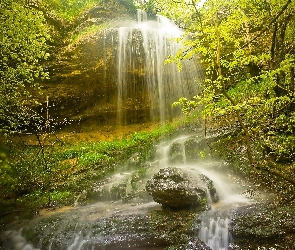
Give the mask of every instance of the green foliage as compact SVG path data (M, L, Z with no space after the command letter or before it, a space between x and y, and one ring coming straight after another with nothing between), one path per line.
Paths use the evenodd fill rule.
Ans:
M0 133L14 133L19 131L30 121L38 118L27 106L31 102L35 102L31 97L28 87L38 88L39 86L35 80L48 77L41 65L42 61L48 58L46 42L49 38L48 33L42 13L28 7L24 5L22 1L3 0L0 4L0 23L1 27L0 40L0 90L1 94L0 101L0 118L1 124Z
M98 164L99 162L103 162L111 160L112 158L105 154L103 154L92 152L91 152L83 154L80 158L79 156L79 161L78 161L80 165L85 165Z
M206 0L203 6L198 6L198 1L189 3L185 1L170 2L164 1L153 1L154 5L161 10L161 14L168 16L186 30L182 41L184 46L175 57L170 57L167 62L175 62L181 65L182 60L198 57L202 65L206 70L206 77L201 85L202 93L191 100L182 98L173 105L181 105L184 113L188 113L195 109L199 106L203 108L202 113L208 124L214 127L234 126L237 121L242 131L241 138L247 149L249 160L251 156L251 143L259 144L265 153L264 157L269 157L273 160L293 160L295 152L292 145L294 125L293 119L294 113L294 68L295 54L293 49L286 49L294 46L294 22L295 4L290 1L278 1L258 2L253 0L235 1Z
M137 6L137 8L143 10L149 15L153 15L157 14L157 10L155 5L154 5L153 1L147 0L135 0L133 1L135 6Z
M107 28L107 24L104 24L100 25L92 25L88 27L85 29L84 29L78 34L73 35L71 39L72 43L74 43L80 39L86 36L90 36L89 35L97 33L99 31Z
M54 141L46 140L41 135L39 138L39 145L16 144L9 141L2 143L0 149L0 184L2 188L2 196L0 196L0 203L5 199L14 198L18 204L25 204L31 207L39 207L54 202L65 204L69 202L73 202L73 196L81 194L85 190L91 192L93 184L101 179L128 161L132 155L139 153L141 156L138 162L138 170L134 175L130 184L136 189L138 180L144 176L146 169L141 167L141 163L151 155L153 146L161 136L168 135L174 129L176 125L167 124L150 132L145 132L135 133L121 140L105 141L89 143L79 143L75 145L64 144L55 139Z
M8 189L14 190L15 188L15 179L12 174L13 172L11 165L9 161L9 155L8 148L4 147L4 145L1 145L0 148L0 185L1 187L5 187Z
M123 138L122 140L104 141L91 143L87 143L81 142L74 146L66 147L65 149L58 152L54 152L54 158L60 161L72 159L77 159L77 164L81 166L108 165L115 161L122 160L127 160L131 155L152 145L157 141L159 137L165 134L169 134L173 130L175 126L167 124L150 132L143 131L139 133L135 132L128 138Z
M133 13L135 9L134 4L132 0L43 0L43 3L45 3L49 9L54 11L57 15L59 17L63 19L65 19L69 21L72 21L79 17L82 13L98 5L101 6L115 5L121 4L126 7Z
M105 1L103 0L43 0L48 6L48 7L56 12L59 17L69 20L72 20L79 16L82 13L88 9L89 9L97 4L101 4Z
M200 157L204 159L206 156L206 152L204 151L200 151L199 154Z
M66 200L71 199L71 193L68 191L56 191L50 192L38 190L33 191L33 192L26 195L22 198L21 197L21 202L26 202L29 207L33 208L37 208L46 205L51 206L55 204L60 204L64 204ZM54 203L54 204L50 204L51 201L55 202Z
M174 107L180 105L182 107L182 111L184 114L188 114L189 113L197 108L199 103L197 99L197 97L195 97L191 100L186 99L188 98L182 97L178 100L178 101L173 103L172 106Z

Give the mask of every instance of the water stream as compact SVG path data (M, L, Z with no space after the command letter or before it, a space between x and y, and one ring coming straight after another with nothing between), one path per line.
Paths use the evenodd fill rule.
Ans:
M211 209L196 216L194 227L199 228L196 237L204 241L214 250L228 249L231 239L228 230L231 212L237 207L253 202L242 193L248 186L231 173L222 162L210 159L204 159L195 153L203 139L198 135L186 135L159 144L154 158L146 161L145 166L146 173L142 178L137 180L134 186L134 178L139 173L135 163L141 154L136 154L126 164L122 164L120 171L111 175L103 181L96 184L97 201L90 205L65 208L61 210L43 212L38 216L29 221L16 221L0 235L5 247L0 249L28 250L39 249L53 250L57 249L78 250L99 249L103 250L120 249L136 249L140 250L149 249L164 249L165 245L160 244L157 238L162 232L152 232L150 221L151 211L162 210L160 204L154 202L145 190L146 181L161 168L172 166L185 169L193 174L198 171L210 178L213 182L219 196L219 201L211 205ZM179 157L173 159L176 153Z

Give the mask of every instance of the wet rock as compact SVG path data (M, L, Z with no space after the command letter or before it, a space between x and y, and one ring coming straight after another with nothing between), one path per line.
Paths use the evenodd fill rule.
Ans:
M49 97L49 108L50 114L61 127L68 124L62 124L63 120L71 121L72 126L80 126L81 122L104 124L104 123L113 124L116 119L117 106L114 105L117 97L116 61L117 45L118 40L117 29L129 21L134 19L136 15L136 8L131 6L127 6L126 1L109 1L107 6L101 3L86 11L71 22L63 20L55 15L48 16L49 20L55 20L52 35L53 43L50 52L50 57L45 66L50 75L50 79L42 82L43 90L42 88L43 95L39 96L39 91L32 91L33 96L43 105L36 105L34 108L43 115L46 114L46 97ZM47 15L52 13L46 10ZM145 112L140 109L141 115ZM93 31L89 32L90 27Z
M169 163L172 164L193 163L204 160L204 158L209 156L210 154L211 156L211 149L207 146L215 140L215 138L208 138L204 139L203 136L201 138L197 136L196 138L191 138L184 141L180 140L181 141L175 141L171 146L168 153L169 157ZM186 128L187 130L192 131L196 130L191 126L190 128ZM185 158L183 154L183 153L185 150Z
M184 145L183 143L175 142L170 146L168 159L170 164L173 164L184 163L183 150L184 152Z
M205 208L208 203L207 198L208 190L211 190L211 194L215 195L214 190L213 183L207 178L202 175L197 174L193 176L192 174L184 170L173 167L168 167L161 170L157 173L148 181L146 185L146 189L156 202L160 203L165 207L179 208L188 207L198 207Z
M295 214L294 205L262 204L257 204L255 205L245 206L238 209L235 213L231 221L230 227L230 231L235 241L243 250L250 245L254 245L263 249L277 248L284 249L295 249L294 239L295 229Z
M180 250L212 250L207 244L200 240L195 238L191 239L190 238L189 242L183 245L181 245L177 246L177 249Z
M176 211L168 210L154 210L145 215L141 214L126 215L122 214L92 221L78 223L74 218L67 223L59 224L61 220L57 218L49 223L47 221L40 223L32 230L32 234L39 234L34 236L33 246L37 246L41 238L42 240L42 249L50 249L54 250L67 249L71 246L73 250L83 245L83 249L103 249L114 249L145 248L152 249L153 246L163 246L186 244L193 235L198 235L196 229L192 226L195 221L196 213L191 210Z
M217 202L219 199L219 197L216 191L216 189L213 184L213 181L206 176L202 174L198 175L200 176L201 180L205 182L208 189L211 200L213 203Z
M189 162L194 162L202 160L207 154L208 156L208 144L207 139L201 138L202 139L198 138L196 139L192 139L188 140L185 142L186 156L186 161Z
M163 210L157 210L153 211L149 214L150 216L150 224L149 235L150 239L158 243L162 243L169 245L173 245L186 244L192 236L197 234L197 229L193 226L195 222L195 219L197 215L196 211L190 210L177 210L177 211L169 209Z
M190 240L187 244L187 247L184 249L189 250L211 250L211 249L207 244L202 241L198 239L194 239Z
M262 204L258 205L250 206L240 208L235 214L231 224L231 230L234 235L240 235L262 237L276 237L279 235L283 235L289 232L295 233L295 211L293 206L276 206L272 204Z
M185 250L211 250L211 248L204 242L198 239L193 239L189 241L186 245L186 246Z

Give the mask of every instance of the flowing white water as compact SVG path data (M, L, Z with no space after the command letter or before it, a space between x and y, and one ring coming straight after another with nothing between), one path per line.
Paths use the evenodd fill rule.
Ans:
M183 62L183 68L180 72L175 63L165 64L165 60L170 56L174 56L178 50L183 46L178 42L175 39L180 37L183 33L179 28L166 18L159 15L156 21L147 20L146 12L138 10L137 23L132 23L127 27L120 27L118 33L119 39L117 57L117 76L118 98L117 107L118 123L124 123L126 119L126 115L124 111L128 105L132 105L136 106L136 100L142 99L142 101L147 103L152 120L157 120L164 121L169 118L175 117L175 115L180 113L178 109L171 109L171 104L183 96L189 98L197 94L196 79L200 78L200 74L197 70L194 60ZM141 92L140 86L144 86L145 91Z
M217 213L215 213L215 214L211 212L209 216L204 217L201 223L200 229L199 236L200 239L207 243L208 247L209 245L212 250L227 250L229 245L230 240L229 237L229 233L228 226L229 228L230 219L228 215L221 215Z
M176 139L168 143L161 145L158 150L158 154L161 159L160 166L165 167L172 166L169 162L169 152L173 144L177 144L179 152L181 155L181 163L176 164L175 167L182 168L187 171L191 171L192 175L197 172L203 174L213 181L214 187L216 188L219 198L218 202L211 205L211 210L204 212L197 221L199 230L198 238L202 240L213 250L227 250L231 242L231 238L229 232L229 227L232 210L243 205L249 204L253 202L244 194L247 184L227 170L227 166L218 161L208 161L202 160L194 162L188 160L188 154L191 149L186 147L187 141L195 137L185 136L176 138Z
M202 139L195 135L187 135L185 136L181 136L169 141L162 142L157 149L156 157L153 162L149 162L148 178L158 171L159 169L173 166L184 170L190 172L192 176L198 173L203 174L213 181L214 187L216 188L219 198L218 202L211 204L211 210L203 212L196 223L200 221L198 238L202 240L213 250L228 250L231 239L229 232L229 226L231 218L231 214L235 208L254 202L245 195L245 191L247 188L247 184L227 170L228 167L219 161L202 160L198 161L191 161L187 156L189 150L187 142L192 139L197 141ZM171 162L172 149L175 144L178 144L177 150L181 158L180 162L175 163Z
M205 242L213 250L227 250L230 242L229 227L230 222L231 214L233 210L240 206L249 204L253 202L244 194L245 186L241 183L235 183L235 178L228 173L224 172L223 174L220 170L210 167L208 168L198 168L199 171L208 177L212 180L217 191L219 196L219 200L216 204L212 204L212 209L203 213L200 218L201 219L201 223L199 227L199 238Z
M161 166L164 167L172 166L168 159L169 151L173 144L177 143L182 163L174 165L175 167L190 171L192 175L199 173L203 174L213 181L214 187L216 188L219 198L218 202L211 204L211 210L203 212L196 223L200 221L198 238L202 240L213 250L227 250L231 242L231 238L229 232L229 226L232 211L237 207L249 204L254 202L245 195L247 184L237 177L232 174L223 163L216 161L208 161L204 160L193 162L187 161L187 154L190 149L186 147L186 141L192 138L189 135L184 137L180 137L166 144L159 147L159 154L162 159Z

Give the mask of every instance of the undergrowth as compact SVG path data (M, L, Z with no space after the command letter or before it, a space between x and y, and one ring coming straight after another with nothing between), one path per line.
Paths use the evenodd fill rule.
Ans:
M120 171L120 167L135 153L140 153L140 158L138 163L139 175L143 174L140 164L153 155L154 151L154 146L161 138L169 136L177 127L185 122L169 123L158 127L152 131L146 131L136 132L119 140L92 142L79 142L76 144L71 144L60 141L57 139L53 141L39 140L38 145L28 145L24 142L18 143L13 142L7 138L5 145L1 150L1 167L0 180L2 188L0 198L1 205L0 216L12 211L22 209L36 211L41 208L46 207L52 207L66 205L73 205L82 194L83 199L87 200L87 195L90 191L94 183L102 179L114 171Z

